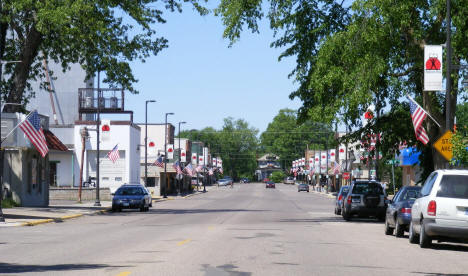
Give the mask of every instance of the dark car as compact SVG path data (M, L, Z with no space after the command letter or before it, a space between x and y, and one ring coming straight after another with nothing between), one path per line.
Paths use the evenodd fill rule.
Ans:
M307 184L299 184L298 187L298 192L302 191L306 191L309 192L309 185Z
M249 183L250 182L248 178L241 178L240 181L240 183Z
M376 217L381 221L385 221L386 203L386 196L381 183L374 180L356 180L351 183L350 188L343 205L342 215L344 219L348 221L355 215L362 217Z
M340 215L341 213L344 202L344 200L346 197L348 193L350 186L342 186L337 194L335 202L335 214Z
M389 203L386 213L385 226L385 235L392 235L395 229L395 237L402 237L405 231L408 231L411 220L411 208L421 189L421 187L417 186L405 186L397 192L393 199Z
M275 182L271 181L267 181L266 184L266 188L275 188Z
M151 197L148 193L144 186L140 185L123 185L119 187L113 195L112 204L112 211L121 211L122 209L126 209L139 208L141 212L148 211L151 201Z

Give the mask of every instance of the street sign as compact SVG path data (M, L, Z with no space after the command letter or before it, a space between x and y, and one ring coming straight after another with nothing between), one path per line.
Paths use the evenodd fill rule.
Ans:
M453 149L452 151L453 146L451 142L451 138L453 134L450 130L447 130L434 144L433 146L447 161L451 161L453 156Z
M424 48L424 91L439 91L443 90L442 81L443 81L442 70L442 46L438 45L425 45Z
M348 179L350 179L350 173L348 172L343 172L343 178L347 180Z

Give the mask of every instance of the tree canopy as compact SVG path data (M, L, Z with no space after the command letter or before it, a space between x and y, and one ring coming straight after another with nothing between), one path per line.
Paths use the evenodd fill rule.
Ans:
M44 73L41 63L45 60L51 60L62 65L64 71L72 63L79 63L86 71L89 78L99 71L105 71L107 76L104 81L112 85L118 85L130 91L135 92L133 85L136 81L128 62L135 60L143 61L151 55L156 55L169 44L164 37L158 37L154 28L156 24L166 22L163 16L164 11L181 11L182 2L191 3L202 15L208 11L200 6L196 0L146 0L142 1L124 0L120 1L64 0L57 1L21 0L6 0L0 2L0 60L22 62L6 65L6 72L0 72L8 77L1 85L1 97L8 102L24 104L33 94L28 83L41 77ZM7 106L6 109L16 109L16 106Z
M446 96L451 104L450 123L448 127L452 127L457 101L466 91L457 85L467 70L457 68L452 73L452 90L450 94L423 91L423 47L428 44L440 45L445 43L445 28L446 0L420 0L416 1L396 0L354 0L350 6L348 1L308 0L295 0L287 1L269 0L270 6L267 15L277 38L271 45L285 49L279 57L296 57L296 66L290 75L300 86L289 94L291 98L298 98L304 103L299 111L299 118L303 121L310 119L327 123L339 121L359 129L359 133L349 137L358 140L368 133L386 131L382 136L382 152L397 152L400 143L417 144L423 151L424 166L430 172L444 161L431 149L431 145L444 130ZM234 43L239 38L244 25L257 33L257 21L264 16L261 1L223 0L216 12L222 17L225 28L224 36ZM452 0L452 64L462 64L468 59L468 0ZM423 122L431 141L426 148L416 141L407 102L404 97L408 94L414 98L442 125L441 129L428 118ZM360 119L370 104L375 104L378 114L364 129Z

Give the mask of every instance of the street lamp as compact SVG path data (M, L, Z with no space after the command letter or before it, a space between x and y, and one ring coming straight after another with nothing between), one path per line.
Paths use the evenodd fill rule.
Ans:
M164 156L164 186L163 197L166 198L167 198L167 119L168 115L174 115L174 113L166 113L165 116L165 131Z
M97 87L98 91L97 100L97 108L96 129L97 133L96 138L96 145L97 143L96 149L97 153L96 160L96 198L94 206L101 206L100 199L100 107L101 103L100 78L100 72L98 69L98 74Z
M0 189L0 222L5 222L5 219L4 219L2 210L1 205L3 197L3 166L4 168L3 159L3 149L1 146L2 141L3 143L3 139L1 139L1 126L0 129L0 148L1 162ZM19 63L22 61L8 61L0 60L0 85L3 79L3 64L14 63ZM3 111L3 107L6 105L20 105L22 104L14 103L7 103L1 104L1 101L3 97L1 94L1 90L0 92L0 125L1 123L1 114Z
M147 109L148 103L153 102L157 102L154 100L146 100L145 103L145 185L146 187L148 183L147 180Z
M178 155L179 167L181 164L181 155L180 138L180 125L182 124L186 124L186 122L184 121L180 122L178 124L179 129L178 140L179 156ZM180 180L178 180L179 187L178 188L178 195L180 195L180 189L181 191L180 184Z

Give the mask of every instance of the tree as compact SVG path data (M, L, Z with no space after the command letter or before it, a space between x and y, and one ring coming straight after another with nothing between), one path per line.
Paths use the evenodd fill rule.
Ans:
M239 177L253 176L256 166L256 155L258 143L257 135L259 131L251 126L245 121L241 119L235 120L230 117L224 119L224 124L222 130L216 130L211 127L205 128L201 130L196 130L182 131L180 137L187 138L193 141L201 141L208 146L213 157L220 157L223 161L223 169L225 174L230 175L236 179Z
M104 81L114 85L119 85L128 90L136 92L132 87L136 80L129 65L129 61L138 60L144 62L146 58L157 53L168 46L165 38L156 36L156 31L152 29L155 23L165 23L162 9L155 8L156 1L152 0L136 1L131 0L115 1L68 0L56 1L22 0L8 0L0 2L0 60L20 60L20 63L6 65L6 75L10 77L1 84L1 96L8 102L25 104L35 94L30 89L28 82L36 79L44 74L41 64L42 60L51 60L61 64L65 72L71 63L79 63L86 71L88 79L98 71L106 71L106 77ZM198 4L196 0L163 0L165 8L170 11L181 11L181 2L190 2L201 14L205 14L206 10ZM9 105L5 109L16 110L17 106Z
M405 110L410 118L408 105L403 103L405 94L411 95L442 125L442 129L427 118L424 123L431 142L425 147L414 139L414 131L409 131L401 136L391 135L382 137L387 141L382 146L382 152L395 152L402 141L414 142L423 150L422 159L426 174L446 163L430 146L444 130L446 96L452 107L456 107L457 99L464 91L458 87L458 80L463 73L460 68L452 72L453 91L445 95L432 92L423 92L423 46L427 44L439 45L445 43L445 1L366 0L355 0L349 8L344 1L309 1L303 0L283 1L271 0L268 17L276 35L280 36L271 46L276 47L287 47L279 57L296 57L297 64L291 75L299 84L298 89L291 93L290 98L298 97L304 104L299 110L300 120L313 119L328 123L338 119L348 125L362 128L361 117L369 105L373 103L377 106L378 115L365 130L369 133L378 133L385 125L388 132L395 129L397 133L402 133L412 127L410 119L389 122L382 114L384 110L397 111ZM235 42L239 37L242 26L246 25L254 31L258 31L256 21L263 16L260 1L249 1L243 5L246 1L227 1L223 1L217 11L226 26L224 36ZM452 1L452 27L454 31L452 35L453 63L458 64L468 59L468 26L466 19L468 15L468 0ZM452 128L455 108L451 108L449 129ZM359 139L367 133L361 129L355 139Z
M334 132L324 124L308 121L298 125L297 120L296 111L289 109L282 109L273 119L273 120L268 126L265 132L261 133L261 143L263 150L267 153L271 153L279 156L281 161L285 163L285 169L290 165L292 160L302 157L304 149L308 147L311 149L325 149L325 146L331 147L334 146Z

